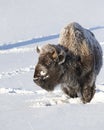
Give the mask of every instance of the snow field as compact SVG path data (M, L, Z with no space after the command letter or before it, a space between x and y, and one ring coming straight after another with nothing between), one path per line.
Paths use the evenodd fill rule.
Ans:
M104 54L104 19L103 15L104 9L104 0L97 1L99 0L76 0L51 0L53 1L46 0L42 1L38 0L0 0L0 64L0 130L103 130L104 128L104 64L100 73L97 78L96 85L96 92L94 97L90 103L86 104L82 104L79 98L72 99L63 94L61 90L58 87L53 93L49 93L42 89L33 82L34 69L38 59L38 55L35 49L37 45L40 46L47 43L58 44L58 36L61 29L63 27L67 24L73 21L77 22L83 26L83 27L88 28L93 32L100 43L102 47ZM103 60L104 62L104 55Z

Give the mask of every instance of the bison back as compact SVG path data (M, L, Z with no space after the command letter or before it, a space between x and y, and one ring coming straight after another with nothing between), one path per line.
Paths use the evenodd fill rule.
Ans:
M93 33L79 25L79 24L74 22L70 24L69 24L63 28L60 34L59 40L59 44L65 47L76 56L79 56L81 60L80 62L82 66L83 71L88 71L86 72L93 70L97 76L97 74L98 74L101 68L102 64L102 50L100 45L96 39Z

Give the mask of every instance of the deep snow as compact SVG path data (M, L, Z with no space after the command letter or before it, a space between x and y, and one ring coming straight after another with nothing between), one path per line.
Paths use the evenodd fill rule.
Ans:
M104 20L103 16L104 8L104 1L102 0L96 1L98 0L76 0L51 0L53 1L46 0L42 1L38 0L0 0L0 62L0 125L0 130L67 130L71 129L76 130L93 130L104 129L104 110L103 112L104 104L104 66L103 66L96 83L97 84L96 93L92 101L86 105L82 104L79 98L73 99L69 99L57 88L53 93L49 93L39 87L33 83L33 77L34 69L38 59L38 55L35 50L36 46L38 45L40 46L44 44L49 43L58 44L58 35L62 27L68 23L74 21L79 22L83 26L90 29L95 35L102 47L104 52Z

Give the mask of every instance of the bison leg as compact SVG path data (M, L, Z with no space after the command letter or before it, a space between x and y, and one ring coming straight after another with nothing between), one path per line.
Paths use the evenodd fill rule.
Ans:
M82 96L82 101L83 103L87 103L90 102L93 97L95 93L95 83L92 87L88 86L85 86L83 87L81 92Z
M68 87L63 87L62 89L64 93L71 97L72 98L78 97L76 90L77 89L75 89L71 87L69 88L70 87L66 88Z

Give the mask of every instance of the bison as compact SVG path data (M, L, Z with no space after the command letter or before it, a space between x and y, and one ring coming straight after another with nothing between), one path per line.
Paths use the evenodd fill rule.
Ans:
M48 44L44 45L40 50L37 46L37 51L39 54L39 59L37 65L36 65L34 74L33 78L34 82L42 88L48 91L53 91L56 86L60 84L62 89L66 95L67 94L70 97L74 98L76 97L80 97L83 103L87 103L90 102L93 97L95 93L95 84L96 78L100 71L102 64L102 50L100 45L96 39L93 33L87 29L83 28L82 26L77 23L73 22L64 27L61 32L59 38L59 43L58 45Z

